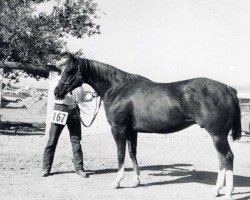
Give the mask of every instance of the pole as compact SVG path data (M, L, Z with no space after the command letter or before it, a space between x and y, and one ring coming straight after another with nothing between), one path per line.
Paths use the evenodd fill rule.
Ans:
M3 68L0 68L0 109L2 106L2 90L3 76Z

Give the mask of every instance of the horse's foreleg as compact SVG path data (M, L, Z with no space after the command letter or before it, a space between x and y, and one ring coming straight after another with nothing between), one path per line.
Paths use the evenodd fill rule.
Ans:
M222 170L219 172L216 187L216 192L218 197L219 193L219 190L223 187L225 178L226 176L226 194L225 192L226 199L232 199L233 185L233 161L234 157L229 145L227 138L228 137L222 137L224 138L215 137L217 138L213 138L214 144L218 154L220 166L220 170Z
M139 177L140 173L137 161L136 155L137 151L136 153L137 145L137 132L134 132L132 131L128 133L128 138L127 140L129 153L133 166L134 175L133 186L133 187L137 187L140 183Z
M124 177L124 163L126 147L126 131L125 133L126 128L124 128L117 126L112 126L112 133L117 146L118 165L118 172L117 176L115 180L111 185L111 188L115 188L113 189L120 187L120 182Z

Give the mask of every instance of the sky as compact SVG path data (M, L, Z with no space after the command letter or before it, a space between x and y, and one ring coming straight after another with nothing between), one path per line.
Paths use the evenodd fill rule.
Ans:
M85 57L106 63L131 73L139 74L158 82L171 82L198 77L208 77L233 86L243 86L250 85L250 1L246 0L166 0L162 1L148 0L142 0L138 1L130 0L94 0L99 4L101 18L98 22L101 26L101 34L80 40L72 38L68 38L68 46L70 50L74 52L81 48L85 51ZM101 13L105 11L105 15Z

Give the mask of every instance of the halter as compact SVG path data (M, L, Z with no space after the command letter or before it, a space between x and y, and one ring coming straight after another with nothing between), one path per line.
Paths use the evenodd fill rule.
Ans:
M62 84L64 84L68 89L69 86L74 80L78 74L79 72L81 75L82 76L79 64L78 63L77 69L78 67L77 71L74 76L70 77L67 77L69 78L65 81L60 80L59 82Z

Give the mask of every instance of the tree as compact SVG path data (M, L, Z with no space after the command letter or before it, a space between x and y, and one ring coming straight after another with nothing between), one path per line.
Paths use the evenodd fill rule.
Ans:
M48 63L62 52L64 48L65 37L69 35L79 38L87 37L100 33L100 26L94 22L99 18L99 10L97 4L91 0L53 0L48 1L44 0L12 0L10 1L0 1L0 61L0 65L7 61L12 61L28 71L31 66L40 67L48 67ZM43 3L53 3L53 7L51 13L41 12L37 12L37 8Z

